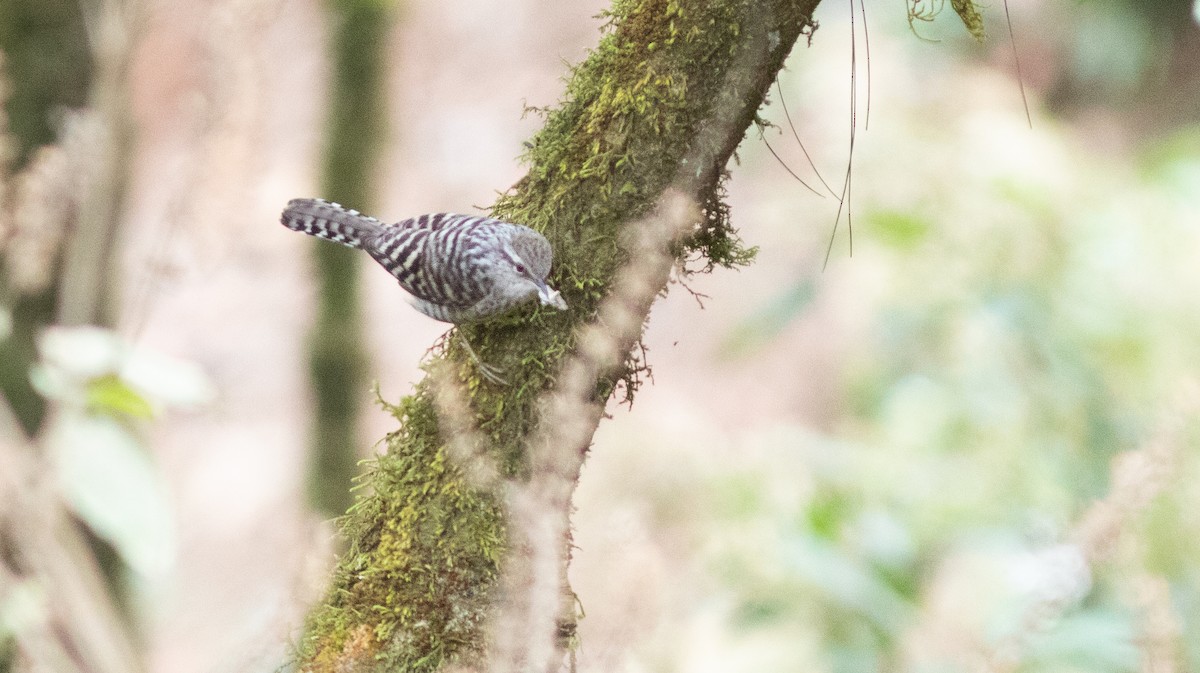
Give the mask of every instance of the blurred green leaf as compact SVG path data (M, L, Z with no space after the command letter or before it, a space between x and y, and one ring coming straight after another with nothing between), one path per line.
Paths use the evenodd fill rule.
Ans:
M807 509L807 521L813 533L819 537L828 540L836 540L839 536L841 531L851 517L855 516L857 512L857 505L853 503L842 493L829 489L825 489L816 496Z
M733 616L734 626L751 629L757 627L769 625L782 619L792 612L794 597L788 596L753 597L741 603Z
M1052 671L1075 670L1097 673L1132 673L1139 670L1140 652L1136 642L1135 629L1129 615L1103 610L1084 610L1067 614L1048 630L1031 634L1025 671Z
M153 414L153 409L147 400L114 375L109 375L92 380L87 387L87 405L89 409L111 415L121 415L145 419L151 418Z
M172 561L174 552L174 529L169 505L160 480L144 449L126 427L111 417L76 414L62 416L52 429L48 441L61 487L71 507L96 534L110 541L130 567L146 575L155 576L165 571Z
M866 619L876 628L892 637L898 636L910 616L912 606L880 577L871 566L844 554L833 544L813 536L798 536L784 546L783 551L786 567L828 599L832 605Z
M873 237L884 244L902 251L911 250L923 242L932 226L928 218L907 211L893 210L872 210L865 218Z

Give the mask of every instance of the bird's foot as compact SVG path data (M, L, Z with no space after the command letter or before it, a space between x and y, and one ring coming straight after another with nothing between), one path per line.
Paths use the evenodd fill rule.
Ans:
M480 374L495 385L508 386L509 382L499 374L503 371L503 369L487 364L477 355L466 337L459 332L463 345L474 362Z

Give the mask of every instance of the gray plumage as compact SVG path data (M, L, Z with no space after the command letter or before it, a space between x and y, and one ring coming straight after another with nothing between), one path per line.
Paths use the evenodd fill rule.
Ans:
M545 284L554 256L549 242L539 233L528 227L485 217L443 213L424 215L390 225L334 203L316 199L295 199L289 202L280 219L287 228L365 251L393 275L413 299L414 308L437 320L458 324L480 320L505 311L532 298L559 309L568 308L558 292Z

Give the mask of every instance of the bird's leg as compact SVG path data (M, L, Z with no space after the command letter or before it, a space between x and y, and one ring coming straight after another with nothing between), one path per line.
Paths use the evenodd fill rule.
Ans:
M465 348L475 363L480 374L493 383L499 385L505 386L510 385L508 381L499 375L502 369L490 365L484 362L475 352L465 335L461 330L456 330L460 337Z

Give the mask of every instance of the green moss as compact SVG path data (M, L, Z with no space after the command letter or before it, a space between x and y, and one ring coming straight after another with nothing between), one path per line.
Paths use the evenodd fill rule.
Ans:
M985 37L984 25L981 14L976 3L966 0L951 0L951 6L971 35L977 40L982 41Z
M359 501L343 520L343 532L353 544L339 564L334 595L309 617L308 638L301 644L300 657L320 671L322 661L333 662L361 649L364 660L419 671L418 660L433 652L457 651L473 642L503 550L503 522L495 499L470 487L456 467L449 462L439 439L436 418L424 388L390 409L401 424L401 430L388 436L388 453L374 462L363 479L375 492Z

